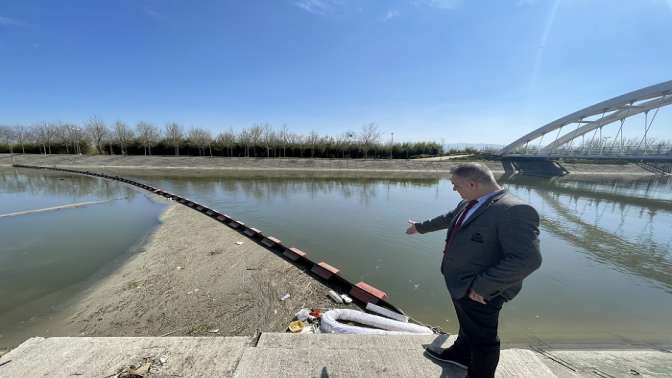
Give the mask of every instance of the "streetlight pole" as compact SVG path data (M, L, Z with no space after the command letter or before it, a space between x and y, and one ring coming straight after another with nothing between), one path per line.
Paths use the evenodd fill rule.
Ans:
M390 159L394 158L393 157L393 153L394 139L394 132L391 132L390 152Z

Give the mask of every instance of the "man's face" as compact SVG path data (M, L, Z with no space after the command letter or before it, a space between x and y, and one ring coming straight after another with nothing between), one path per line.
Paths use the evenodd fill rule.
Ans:
M457 176L452 176L451 181L453 185L453 190L458 192L463 199L468 201L478 199L478 192L479 187L477 182L470 180Z

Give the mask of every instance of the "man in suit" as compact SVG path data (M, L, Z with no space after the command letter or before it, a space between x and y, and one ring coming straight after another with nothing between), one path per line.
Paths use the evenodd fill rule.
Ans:
M448 229L441 266L441 270L454 305L460 327L457 340L451 347L439 352L427 349L428 356L434 359L452 363L468 369L468 378L493 377L499 360L500 342L497 332L499 313L504 303L514 298L521 291L523 279L540 267L542 260L539 247L539 216L534 208L518 199L498 185L491 171L484 165L477 163L467 163L450 170L453 188L463 199L455 209L444 215L422 222L410 221L406 234L424 233Z

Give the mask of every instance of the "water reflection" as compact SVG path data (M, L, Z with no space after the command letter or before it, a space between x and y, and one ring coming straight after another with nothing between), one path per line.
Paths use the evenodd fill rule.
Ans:
M52 204L60 204L90 199L106 199L126 197L132 199L140 193L118 183L100 178L94 178L86 176L70 174L63 172L8 168L0 169L0 191L5 199L0 199L0 211L5 212L15 209L26 210L25 206L18 206L17 200L30 207L29 202L41 206ZM55 199L51 202L46 198Z
M286 200L299 193L307 193L310 199L314 200L321 195L337 194L344 199L354 199L363 205L369 204L381 191L381 187L387 187L386 193L389 193L389 186L408 189L436 187L440 179L430 178L419 178L400 180L365 178L344 178L336 180L332 178L276 178L242 177L244 178L199 178L177 179L165 179L143 178L147 181L154 183L160 187L170 187L175 193L193 193L204 198L209 198L226 193L233 194L242 194L260 202Z
M63 209L58 211L36 213L12 217L0 218L0 321L0 335L16 328L18 324L33 316L40 316L52 312L54 306L67 300L77 292L74 288L86 281L126 253L158 224L158 217L164 206L152 201L140 193L121 183L72 174L25 169L0 169L0 213L43 208L76 202L106 200L116 198L121 199L84 207ZM0 336L2 343L11 342ZM31 336L28 329L24 336Z
M508 181L514 191L531 190L541 201L542 229L568 242L595 261L631 275L635 275L650 281L672 293L672 258L670 254L672 239L664 240L670 235L662 229L672 227L672 202L666 199L659 199L670 194L669 188L670 181L665 179L613 180L609 182L597 182L573 180L549 180L522 178Z
M671 330L662 332L672 314L672 258L669 253L672 242L672 185L667 179L597 180L589 177L578 179L548 179L517 177L503 182L514 194L533 204L542 216L542 240L545 265L529 279L525 295L510 305L503 320L503 332L511 339L524 338L531 333L540 337L566 336L573 340L621 333L625 328L630 334L647 338L672 337ZM326 261L342 269L342 275L354 281L364 280L387 291L395 303L418 319L454 331L451 327L456 321L452 307L446 296L445 285L438 271L441 244L445 235L439 232L412 238L404 234L407 218L426 219L448 211L460 200L447 179L414 179L274 178L167 178L141 177L140 180L184 195L217 208L307 251L313 259ZM608 322L604 316L604 309L610 309ZM625 306L623 297L630 298Z

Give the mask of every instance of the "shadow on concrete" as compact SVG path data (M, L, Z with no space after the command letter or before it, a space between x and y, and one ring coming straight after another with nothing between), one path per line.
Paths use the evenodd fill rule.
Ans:
M466 376L467 372L466 370L462 368L447 362L442 362L435 360L428 356L428 354L425 350L424 356L428 361L435 365L439 366L442 370L439 377L444 378L462 378ZM445 334L440 334L429 344L422 344L426 351L428 349L435 351L441 351L451 345L445 345L448 339L449 335Z

